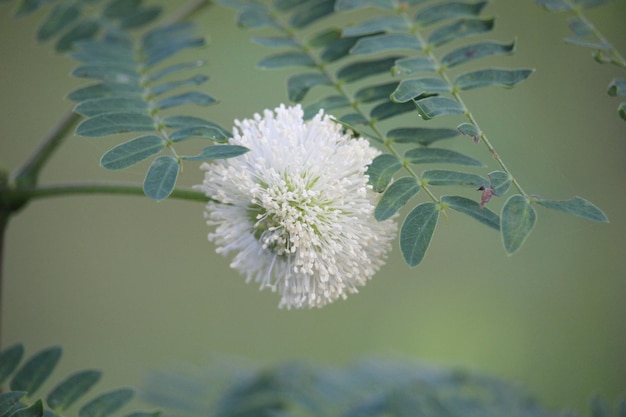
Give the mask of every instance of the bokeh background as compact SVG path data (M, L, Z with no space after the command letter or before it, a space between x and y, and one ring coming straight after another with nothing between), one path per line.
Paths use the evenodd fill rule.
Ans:
M589 398L597 393L613 403L626 389L626 123L615 113L619 100L605 94L609 81L625 72L593 61L590 50L563 43L569 33L564 15L545 12L531 0L493 0L484 14L496 16L496 29L489 38L501 41L518 40L516 55L484 61L499 67L533 67L537 73L513 90L491 88L468 92L462 95L503 158L526 189L547 198L564 199L580 194L604 209L611 223L598 224L539 208L538 224L523 248L512 257L505 256L498 234L456 212L441 220L424 263L411 270L403 263L397 244L388 263L359 294L319 310L279 311L277 295L246 285L207 240L201 204L177 201L154 202L140 197L85 196L34 201L12 219L6 235L2 320L2 347L22 341L30 353L60 343L66 352L56 376L78 369L95 367L105 370L104 386L141 386L148 371L184 367L209 368L223 357L237 357L260 366L295 359L342 366L366 356L419 360L438 366L477 370L522 383L551 407L586 410ZM34 33L44 14L15 21L11 3L0 5L0 165L11 170L20 164L72 104L63 96L85 82L68 75L76 63L35 42ZM219 98L220 105L188 111L231 127L233 118L243 118L286 101L285 79L292 71L264 71L253 68L257 60L272 51L249 42L250 34L235 27L233 12L216 6L198 16L199 27L209 36L209 45L198 53L208 60L206 71L212 78L202 89ZM97 180L142 182L146 165L120 172L107 172L97 164L103 152L117 143L115 138L88 139L70 136L42 173L42 184ZM622 52L626 54L626 1L620 0L588 12L588 16ZM485 149L461 138L454 149L466 151L496 168ZM201 182L201 173L189 163L182 174L182 186ZM171 11L183 2L171 1L166 5Z

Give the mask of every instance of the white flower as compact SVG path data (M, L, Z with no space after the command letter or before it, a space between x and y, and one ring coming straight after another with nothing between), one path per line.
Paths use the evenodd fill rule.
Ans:
M213 200L207 205L205 215L208 224L217 228L207 236L216 243L218 254L235 254L231 266L247 276L246 282L259 282L261 289L268 287L281 294L280 307L319 307L357 291L383 264L396 231L394 220L376 222L373 213L377 197L368 184L366 169L378 152L364 138L354 139L342 132L342 127L321 111L311 121L305 122L300 105L287 108L283 105L273 111L265 110L263 116L255 114L253 119L237 120L231 144L246 146L251 150L242 156L203 164L201 168L206 171L203 184L196 187Z

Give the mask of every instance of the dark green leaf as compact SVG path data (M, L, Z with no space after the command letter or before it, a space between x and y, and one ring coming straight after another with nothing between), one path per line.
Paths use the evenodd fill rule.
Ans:
M187 160L200 160L221 159L225 159L239 156L249 151L249 149L245 147L237 145L212 145L214 146L205 147L199 155L191 156L183 156L182 159Z
M377 7L383 9L387 9L394 10L397 6L395 0L337 0L336 2L335 9L338 11L345 11L354 10L367 7Z
M372 54L401 49L421 50L423 46L420 40L414 35L403 33L390 33L360 38L355 45L350 51L353 54Z
M432 239L438 219L439 214L439 210L436 204L431 202L427 202L418 205L407 215L401 227L400 234L400 246L402 254L407 264L411 267L417 266L423 259Z
M99 83L80 88L71 92L68 96L69 99L76 102L84 101L89 99L107 97L119 97L140 98L143 90L139 85L132 85L112 83Z
M0 354L0 385L2 385L7 378L13 373L19 364L22 359L24 352L24 348L22 344L15 344L3 350Z
M626 102L623 102L619 104L618 109L618 113L622 119L626 120Z
M529 77L534 71L526 69L518 70L513 70L489 68L489 69L478 70L462 74L457 77L455 81L455 85L462 90L466 90L488 86L493 86L512 87Z
M415 106L413 102L400 103L396 103L388 101L375 106L370 113L370 117L375 120L378 121L384 120L404 113L411 112L415 110Z
M290 23L293 27L301 29L322 18L333 13L335 0L317 0L313 1L308 1L299 6L291 16Z
M74 109L75 112L81 115L88 117L95 116L99 114L115 112L127 112L148 114L148 110L147 103L140 97L134 96L136 97L105 97L88 99L79 103Z
M397 85L397 82L393 82L384 84L365 87L357 91L355 95L355 99L362 103L367 103L384 99L388 99L390 94L394 91Z
M292 47L297 48L298 46L297 42L293 39L289 37L282 36L266 37L262 37L256 36L251 38L252 41L261 45L269 47L274 47L281 48Z
M44 417L44 410L42 401L38 400L30 406L25 408L22 408L12 413L10 417Z
M461 19L450 24L435 30L430 35L427 42L435 46L440 46L451 41L487 32L492 30L494 25L494 21L493 17L488 19Z
M176 129L181 128L185 128L199 126L217 126L212 122L198 117L190 116L167 116L162 119L162 122L166 127Z
M152 131L156 130L153 119L149 116L139 113L131 113L121 112L119 113L107 113L98 115L82 121L76 128L76 134L81 136L92 137L100 137L120 133L133 132Z
M289 78L287 82L288 94L290 100L294 102L299 102L304 99L305 96L311 88L321 85L332 85L332 82L326 75L318 73L304 73L295 75Z
M458 196L442 196L441 201L453 209L469 216L477 220L487 226L500 231L500 219L497 214L485 207L481 208L479 203L467 198Z
M383 154L374 158L373 162L368 166L367 173L369 177L369 184L372 185L374 191L379 193L383 192L393 177L393 175L399 171L402 167L402 165L398 159L398 158L390 154Z
M114 0L108 2L102 11L103 16L105 17L114 19L121 18L131 13L134 13L140 7L143 0Z
M561 211L572 215L599 222L608 222L608 219L604 212L590 202L583 198L577 196L568 200L546 200L539 198L536 199L537 203L545 207Z
M66 52L72 49L75 42L89 39L93 39L100 29L100 24L95 20L83 20L69 30L59 39L55 45L56 52Z
M111 63L104 65L86 65L75 68L72 72L72 75L76 77L94 79L114 83L132 85L138 85L139 83L140 75L133 69Z
M454 18L478 16L481 12L487 2L483 1L475 3L469 3L453 1L437 4L436 4L420 9L415 16L414 21L423 26L429 25L449 19Z
M447 128L399 128L391 130L387 134L387 138L397 143L408 143L419 144L423 146L427 146L437 141L458 136L458 131Z
M390 96L393 101L400 103L410 101L420 96L450 92L450 87L448 83L441 78L423 77L424 78L403 79L399 84L394 92Z
M101 372L96 370L86 370L75 373L56 386L49 394L46 399L47 403L52 409L60 411L65 410L90 390L99 380L101 376Z
M608 405L598 396L594 396L591 401L590 407L591 409L591 417L612 417L612 414Z
M146 159L161 152L165 147L165 142L160 136L148 135L142 136L116 146L104 154L100 161L102 167L112 170L118 170L126 168Z
M340 80L347 82L352 82L366 77L388 72L398 58L399 57L390 57L381 59L366 61L360 61L346 65L338 71L337 76Z
M442 57L441 64L449 68L477 59L488 56L495 55L509 54L513 52L515 47L515 42L504 44L487 41L469 45L453 50Z
M340 29L334 28L329 28L321 31L312 36L308 42L309 46L317 48L325 47L342 38L342 33Z
M291 66L298 66L311 67L315 66L315 61L307 54L300 52L285 52L266 57L257 63L257 67L267 69L281 68Z
M396 16L384 16L372 18L361 24L351 27L349 27L343 30L343 36L358 36L369 35L381 32L398 32L407 31L409 28L409 24L406 19Z
M51 38L67 27L80 16L80 9L75 3L60 3L53 8L37 32L37 39L40 41L45 41Z
M308 119L316 115L319 111L323 109L327 114L332 110L345 107L350 106L350 103L346 97L342 95L335 95L326 97L317 102L312 104L308 106L304 109L304 118Z
M347 37L343 38L340 38L331 42L330 41L320 55L321 60L326 63L334 62L349 55L351 50L359 38L355 37Z
M196 91L189 92L165 98L161 100L156 103L156 107L159 109L165 109L185 104L193 104L205 106L213 104L217 102L216 99L204 93Z
M105 417L117 411L130 401L135 393L130 389L118 389L113 391L100 395L83 406L78 413L79 417ZM168 156L159 158L156 161L162 158L169 158L173 160L177 170L178 168L178 164L174 158Z
M341 122L351 126L355 126L361 124L366 125L368 124L368 120L362 115L358 113L353 113L342 116L341 116L340 120Z
M488 175L490 182L490 187L493 191L495 196L499 196L504 195L508 191L510 187L512 182L511 177L508 173L501 171L492 171Z
M405 153L405 158L409 159L413 164L432 163L444 163L473 166L483 166L482 162L458 152L446 149L438 148L429 148L421 147L419 148L411 149Z
M436 69L435 63L431 60L427 58L421 57L413 57L411 58L403 58L396 60L395 64L392 68L392 74L396 76L403 76L410 75L416 73L423 73L434 72Z
M174 142L178 142L193 138L204 138L213 140L217 142L226 142L232 135L231 133L217 125L206 125L204 126L192 126L180 129L171 133L169 138Z
M387 187L382 196L375 209L374 214L376 221L382 221L391 217L399 210L414 196L421 190L414 177L402 177L395 181Z
M155 6L151 7L146 7L138 9L135 13L131 13L124 16L120 21L120 27L123 29L131 29L140 27L148 24L152 22L158 18L162 11L161 7Z
M62 354L62 349L59 347L52 347L43 350L32 356L19 370L10 382L10 389L14 391L26 391L31 397L48 377L56 366Z
M423 119L428 120L438 116L458 114L464 114L465 112L464 106L455 100L445 97L434 96L432 97L426 97L415 102L419 113Z
M534 226L536 221L536 212L526 197L517 194L511 196L505 203L502 209L501 218L501 234L505 250L510 255L517 251L528 237Z
M237 24L242 27L248 29L258 28L268 26L275 26L276 24L266 7L260 5L252 4L240 11L236 18Z
M21 0L15 12L15 17L21 17L30 14L36 10L43 5L50 2L50 0Z
M626 96L626 79L613 79L608 89L608 94L611 96Z
M23 391L9 391L7 392L0 393L0 417L7 417L19 408L18 404L21 404L21 399L26 396L27 393Z
M296 7L310 0L276 0L274 4L275 8L284 12L291 10Z
M479 187L482 185L487 185L489 181L476 174L447 170L434 169L432 170L427 170L422 173L422 180L426 180L429 185L442 186L454 185L457 186L466 186Z

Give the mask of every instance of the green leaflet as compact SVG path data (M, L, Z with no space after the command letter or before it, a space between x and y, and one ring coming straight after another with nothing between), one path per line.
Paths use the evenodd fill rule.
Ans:
M347 82L352 82L371 76L387 72L394 64L398 57L389 57L380 59L364 61L360 61L346 65L337 72L337 77L341 80Z
M452 41L487 32L492 30L494 25L494 21L493 17L488 19L460 19L450 24L433 31L428 38L428 43L436 46L440 46Z
M34 394L41 385L48 377L56 366L62 354L62 349L59 347L51 347L43 350L34 355L19 369L17 373L12 379L10 385L10 389L14 391L26 391L30 395Z
M501 196L505 194L509 189L512 183L511 178L509 174L503 171L492 171L488 175L490 182L490 187L493 191L495 196Z
M61 3L54 6L37 32L37 39L40 41L45 41L60 33L62 30L70 25L80 16L80 9L76 4L70 3Z
M47 396L46 402L52 409L62 411L68 408L84 395L100 380L101 372L96 370L84 370L76 373L68 377L54 388Z
M320 55L320 59L325 63L329 63L334 62L349 55L351 50L359 39L358 37L346 37L342 38L339 38L328 43Z
M257 43L264 46L271 47L279 48L292 47L297 48L298 44L291 38L283 36L279 36L265 37L256 36L251 38L253 42Z
M369 177L369 184L372 185L374 191L379 193L383 192L393 177L402 167L402 165L398 159L398 158L390 154L383 154L374 158L373 162L368 166L367 173Z
M396 76L401 76L410 75L416 73L425 73L434 72L436 69L435 63L431 59L422 57L413 57L409 58L401 58L396 60L395 64L392 68L392 74Z
M351 104L346 97L342 95L332 95L324 98L304 108L304 118L308 119L316 115L319 111L323 109L327 114L332 110L349 106Z
M238 25L244 28L249 29L271 26L275 26L276 24L273 18L271 17L269 12L266 8L259 5L252 4L241 9L235 18Z
M285 52L282 53L271 55L262 59L257 63L257 67L265 69L270 69L281 68L291 66L297 66L312 67L316 65L312 58L307 54L300 52Z
M287 81L288 96L291 101L296 102L302 101L310 89L316 86L323 85L332 85L332 82L326 75L318 73L302 73L290 77Z
M301 29L328 15L332 14L334 11L334 6L335 0L321 0L317 1L313 1L305 2L300 6L296 8L290 19L290 24L296 28Z
M355 99L362 103L367 103L384 99L388 99L390 95L395 89L397 85L397 82L389 82L391 83L379 84L381 85L367 86L362 88L355 93Z
M413 20L420 25L425 26L440 22L448 19L465 17L478 16L481 12L487 2L483 1L475 3L454 1L431 5L419 10Z
M484 57L495 55L512 54L515 48L515 42L505 44L487 41L473 44L456 49L444 55L441 60L441 64L449 68L450 68Z
M155 131L154 121L150 116L139 113L130 113L123 112L119 113L109 113L101 114L82 121L76 128L76 134L88 137L100 137L118 133L134 132L151 131Z
M399 103L395 103L391 101L387 101L377 105L371 110L370 114L371 120L379 121L387 119L404 113L411 112L415 110L415 106L413 102Z
M472 166L484 166L482 162L458 152L446 149L438 148L431 148L422 147L408 150L404 156L414 164L431 163L445 163Z
M206 138L221 143L228 141L232 134L223 128L215 124L207 122L207 125L185 127L175 131L170 134L169 137L173 142L179 142L193 138Z
M214 145L203 148L200 154L193 156L182 156L182 160L202 160L221 159L225 159L239 156L249 151L249 149L245 147L237 145Z
M207 106L213 104L217 102L217 100L207 94L196 91L192 91L184 93L177 95L168 97L164 99L160 100L156 103L156 108L160 110L169 108L174 107L185 104L194 104L198 105Z
M71 74L75 77L93 79L108 82L122 84L139 85L140 75L136 72L134 68L130 68L125 66L114 63L109 63L105 64L97 64L80 66L74 69Z
M536 198L537 203L545 207L561 211L579 217L598 222L608 222L608 219L604 212L587 200L581 197L576 196L568 200L545 200L540 198Z
M409 28L408 22L403 18L396 16L383 16L381 17L376 17L368 20L358 25L346 28L342 31L344 36L355 36L370 35L381 32L406 32Z
M613 79L609 86L608 90L608 94L611 96L626 96L626 79Z
M619 104L618 109L618 113L623 120L626 120L626 102L623 102Z
M445 93L450 92L450 87L448 83L441 78L427 77L420 78L404 79L400 82L395 90L390 97L394 102L403 103L414 99L420 96L429 95L440 93Z
M509 197L502 208L501 217L501 234L504 247L507 254L511 255L520 249L534 227L536 220L536 212L527 198L519 194L516 194Z
M463 135L472 137L475 143L477 143L481 134L476 126L470 123L462 123L457 126L457 130Z
M134 13L127 15L120 19L120 27L123 29L131 29L140 27L148 24L152 22L158 18L161 13L162 9L157 6L149 6L141 9L137 9Z
M175 129L199 126L218 126L217 124L201 118L193 116L167 116L162 119L162 122L166 127Z
M479 203L467 198L459 196L444 196L440 199L444 204L457 211L467 215L477 220L481 223L496 230L500 230L500 219L498 215L486 207L481 208Z
M366 37L359 39L350 51L353 54L362 55L369 54L373 54L401 49L421 50L423 46L420 40L413 35L405 33L391 33Z
M412 177L402 177L395 181L387 187L375 208L374 216L377 221L382 221L391 217L399 210L414 196L420 191L420 187L417 183L416 179Z
M118 112L141 113L148 115L148 106L145 100L138 96L116 96L114 97L100 97L88 99L80 102L74 109L75 112L86 117L90 117L105 113Z
M155 72L151 73L149 77L150 81L155 82L169 75L180 71L203 66L206 62L202 60L194 60L196 61L174 64L166 67L162 69Z
M345 11L354 10L362 8L374 6L383 9L388 9L392 10L395 9L396 5L395 1L391 0L337 0L334 8L338 11Z
M420 115L423 119L428 120L438 116L458 114L465 114L465 109L458 101L445 97L434 96L432 97L428 97L415 101L416 106Z
M143 90L139 85L130 85L107 82L103 82L76 89L68 94L69 99L76 102L81 102L86 100L107 97L117 97L121 98L134 97L141 97Z
M40 399L28 407L19 409L10 415L12 417L43 417L44 413L43 404Z
M19 364L23 356L24 352L24 348L22 344L15 344L4 350L0 353L0 385L2 385L7 378L12 374Z
M207 81L210 77L203 75L199 74L186 79L185 79L168 82L161 84L156 85L150 88L150 96L156 96L164 94L176 88L189 85L196 86L202 84Z
M175 186L179 171L179 164L175 157L169 156L161 156L153 160L149 168L143 183L143 189L145 194L150 198L157 200L161 200L167 198L171 193ZM92 416L83 416L82 414L78 417L94 417Z
M100 23L96 20L85 20L78 23L58 39L55 45L55 49L59 52L66 52L72 49L75 43L79 41L83 41L92 39L96 36L100 29Z
M477 70L459 75L454 82L457 88L462 90L466 90L488 86L492 86L513 87L528 78L535 70L524 69L514 70L489 68L490 69Z
M100 163L102 167L112 170L120 170L131 166L161 152L165 147L165 142L160 136L150 135L146 135L118 145L105 153L101 158Z
M398 128L388 131L387 139L397 143L406 143L419 144L423 146L427 146L437 141L458 136L458 131L447 128Z
M424 171L421 176L422 180L427 181L428 185L443 186L447 186L451 185L458 186L470 186L476 188L489 183L486 179L476 174L448 170L434 169Z
M26 392L22 391L10 391L6 392L0 393L0 417L8 417L15 411L19 408L23 408L23 404L20 400L26 396Z
M429 202L417 205L405 218L400 231L400 245L401 251L406 263L411 267L417 266L423 259L432 239L435 230L439 215L439 209L435 203Z
M130 401L134 395L133 389L118 389L98 396L80 408L78 415L80 417L106 417L114 413L120 409Z

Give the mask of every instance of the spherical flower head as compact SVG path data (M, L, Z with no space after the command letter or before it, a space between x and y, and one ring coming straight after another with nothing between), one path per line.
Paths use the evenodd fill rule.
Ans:
M216 244L218 253L235 255L231 265L247 277L247 282L254 281L281 294L280 307L319 307L357 291L384 263L397 227L393 220L376 221L373 214L377 197L368 184L367 167L379 153L368 141L342 132L342 126L320 111L311 121L304 121L301 106L287 107L282 105L273 111L265 110L263 115L255 114L253 119L237 120L230 143L247 147L251 150L240 157L205 163L200 167L206 172L203 184L198 186L212 201L207 204L205 215L208 224L217 228L207 236Z

